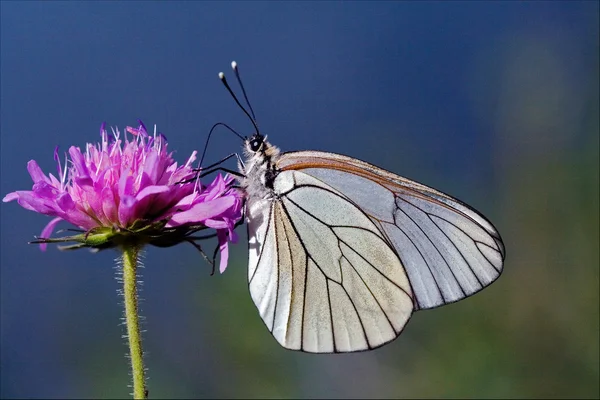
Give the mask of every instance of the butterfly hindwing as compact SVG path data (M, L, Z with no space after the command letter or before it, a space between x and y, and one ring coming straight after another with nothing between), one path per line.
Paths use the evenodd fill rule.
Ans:
M250 271L254 271L249 277L250 293L267 327L284 347L311 352L347 352L375 348L396 338L410 317L413 307L412 290L399 259L374 223L356 206L333 188L301 172L281 172L275 181L275 190L279 195L278 199L269 200L269 204L249 204ZM253 222L262 218L260 225Z

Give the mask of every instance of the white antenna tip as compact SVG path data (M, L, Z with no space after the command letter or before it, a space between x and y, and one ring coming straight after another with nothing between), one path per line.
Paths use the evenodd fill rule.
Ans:
M219 79L223 80L225 76L223 72L220 72L218 73Z
M232 69L235 70L237 67L237 63L236 61L232 61L231 64Z

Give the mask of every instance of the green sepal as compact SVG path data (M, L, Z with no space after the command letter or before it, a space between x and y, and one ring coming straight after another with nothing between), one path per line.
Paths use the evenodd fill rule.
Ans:
M59 250L74 250L84 248L99 250L125 246L143 246L147 244L153 245L159 247L170 247L183 242L190 242L190 240L201 240L202 238L190 236L198 231L208 228L203 225L184 226L171 228L164 228L169 220L161 220L150 223L146 220L135 220L129 228L111 227L96 227L80 234L55 238L37 238L29 243L31 244L76 242L75 244L59 246Z

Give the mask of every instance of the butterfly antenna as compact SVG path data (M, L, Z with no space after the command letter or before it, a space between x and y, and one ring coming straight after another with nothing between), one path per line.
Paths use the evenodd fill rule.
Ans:
M252 116L253 120L256 121L255 113L254 112L250 102L249 101L248 97L241 79L237 63L234 61L232 61L231 65L234 72L236 76L238 82L242 90L242 92L244 96L244 98Z
M218 73L219 79L220 79L228 91L242 111L246 114L251 121L257 133L259 133L259 130L257 125L254 119L242 105L235 94L234 94L227 81L223 72Z
M210 131L208 135L200 161L199 165L201 168L207 150L208 144L212 134L216 127L221 126L223 126L240 138L243 142L246 139L242 136L236 131L228 125L224 123L220 122L217 122L219 123L214 124Z

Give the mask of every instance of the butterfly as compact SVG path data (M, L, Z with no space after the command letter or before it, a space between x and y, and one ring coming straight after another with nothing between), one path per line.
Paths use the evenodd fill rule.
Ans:
M442 192L355 158L322 151L297 151L282 153L259 132L252 109L241 81L237 64L233 61L232 66L252 115L240 103L221 72L220 78L236 102L251 120L257 132L249 137L243 137L245 160L239 159L239 184L244 193L249 252L248 273L249 292L267 328L284 348L314 353L337 353L370 350L392 341L400 335L413 312L433 308L458 301L482 290L500 277L505 257L505 247L498 231L483 215L464 203Z

